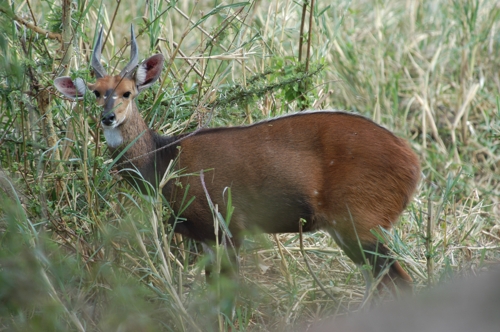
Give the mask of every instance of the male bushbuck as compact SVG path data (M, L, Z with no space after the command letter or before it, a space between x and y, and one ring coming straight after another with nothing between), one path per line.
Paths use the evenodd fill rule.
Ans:
M146 186L157 187L171 160L176 158L176 168L190 174L205 172L204 184L212 201L225 211L227 200L227 187L231 189L234 210L229 227L234 245L238 248L246 231L259 230L268 233L299 232L299 222L303 222L303 231L326 230L349 257L358 265L370 262L375 276L385 272L377 287L395 292L395 285L401 289L411 289L412 279L389 254L387 246L379 243L373 232L380 228L389 229L396 221L411 199L420 176L419 160L406 142L365 117L348 113L329 111L304 112L272 119L251 125L226 128L202 129L194 134L172 137L159 135L147 126L140 114L134 99L144 89L150 86L159 78L164 60L161 54L154 55L138 66L137 47L133 30L131 40L131 61L119 75L109 77L100 62L102 29L95 46L92 64L97 79L94 84L86 84L78 77L74 82L68 77L57 78L54 83L58 90L71 99L82 98L87 88L95 94L98 104L102 106L101 123L108 146L113 156L117 156L135 140L117 162L123 176L140 190L147 194ZM215 242L213 216L200 177L193 175L180 177L182 187L169 182L163 189L163 194L176 212L183 198L185 188L189 187L188 196L196 198L182 213L182 222L174 224L174 231L207 244ZM368 283L372 278L371 274L363 270ZM143 181L137 181L138 173Z

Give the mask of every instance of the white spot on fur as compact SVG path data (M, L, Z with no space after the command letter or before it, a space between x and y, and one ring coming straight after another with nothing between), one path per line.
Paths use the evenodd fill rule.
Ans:
M330 166L334 164L334 160L331 160L330 165Z
M103 124L103 130L106 141L108 146L112 148L116 148L120 146L123 142L123 137L120 130L115 125L111 126L104 126Z
M317 196L319 195L319 192L316 190L314 190L314 195Z
M112 148L116 148L123 143L123 137L119 128L118 127L125 121L127 117L129 112L131 111L133 107L130 101L127 106L126 111L123 117L118 121L114 120L112 124L108 126L101 123L103 128L104 135L108 146Z

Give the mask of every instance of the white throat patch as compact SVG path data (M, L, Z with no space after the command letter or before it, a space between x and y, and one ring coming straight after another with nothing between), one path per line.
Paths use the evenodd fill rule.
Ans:
M107 144L110 148L116 148L120 146L123 142L123 137L119 128L115 127L103 126L103 130L104 134Z

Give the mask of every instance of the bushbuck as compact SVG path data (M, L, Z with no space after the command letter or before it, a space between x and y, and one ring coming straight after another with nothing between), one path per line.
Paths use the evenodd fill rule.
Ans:
M239 248L244 233L255 230L267 233L282 233L299 232L299 222L305 231L326 230L345 253L358 265L371 263L372 273L362 269L368 284L374 275L384 274L377 287L395 292L397 288L404 290L411 289L412 280L373 232L380 228L390 229L412 198L420 176L419 159L405 141L363 116L337 111L308 111L280 117L245 126L202 129L194 133L171 137L158 134L147 126L134 100L141 91L151 86L160 76L165 58L160 54L154 55L138 65L138 50L132 27L131 38L131 60L118 75L108 76L100 61L102 42L102 28L96 43L91 63L97 82L86 84L81 78L59 77L54 82L56 88L67 97L73 100L82 98L88 89L95 94L97 104L102 107L101 124L108 147L114 157L121 155L116 165L125 179L145 194L150 192L148 187L157 188L170 162L176 160L175 168L191 175L179 178L180 186L171 181L161 191L175 212L179 210L188 187L187 196L196 198L181 214L182 222L174 222L174 231L209 245L215 241L213 214L206 193L222 212L226 210L228 187L230 189L234 210L229 226L234 246ZM197 174L203 171L204 181Z

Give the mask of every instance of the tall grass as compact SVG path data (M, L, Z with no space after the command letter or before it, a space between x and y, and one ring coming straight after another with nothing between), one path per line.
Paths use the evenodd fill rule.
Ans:
M176 238L162 222L173 212L161 203L148 202L122 182L115 172L100 133L98 111L91 96L78 103L69 103L53 90L52 80L66 74L92 81L89 60L96 33L102 24L107 34L102 58L109 74L117 72L128 60L129 27L134 24L142 58L161 51L167 59L161 81L137 98L143 115L150 126L165 134L179 134L203 126L241 125L303 109L341 109L361 113L407 139L420 157L423 174L416 198L386 241L414 279L417 291L458 274L474 273L499 260L500 236L499 210L500 66L496 56L500 53L500 7L495 0L439 1L315 1L313 11L302 2L286 1L190 1L10 0L0 3L0 191L0 325L7 330L65 331L70 330L170 331L241 330L287 330L361 306L364 284L359 271L324 232L304 235L304 252L296 234L249 237L241 255L242 287L233 319L221 315L217 294L204 282L203 258L196 243ZM330 299L315 282L303 260L307 259L317 277L337 302Z

